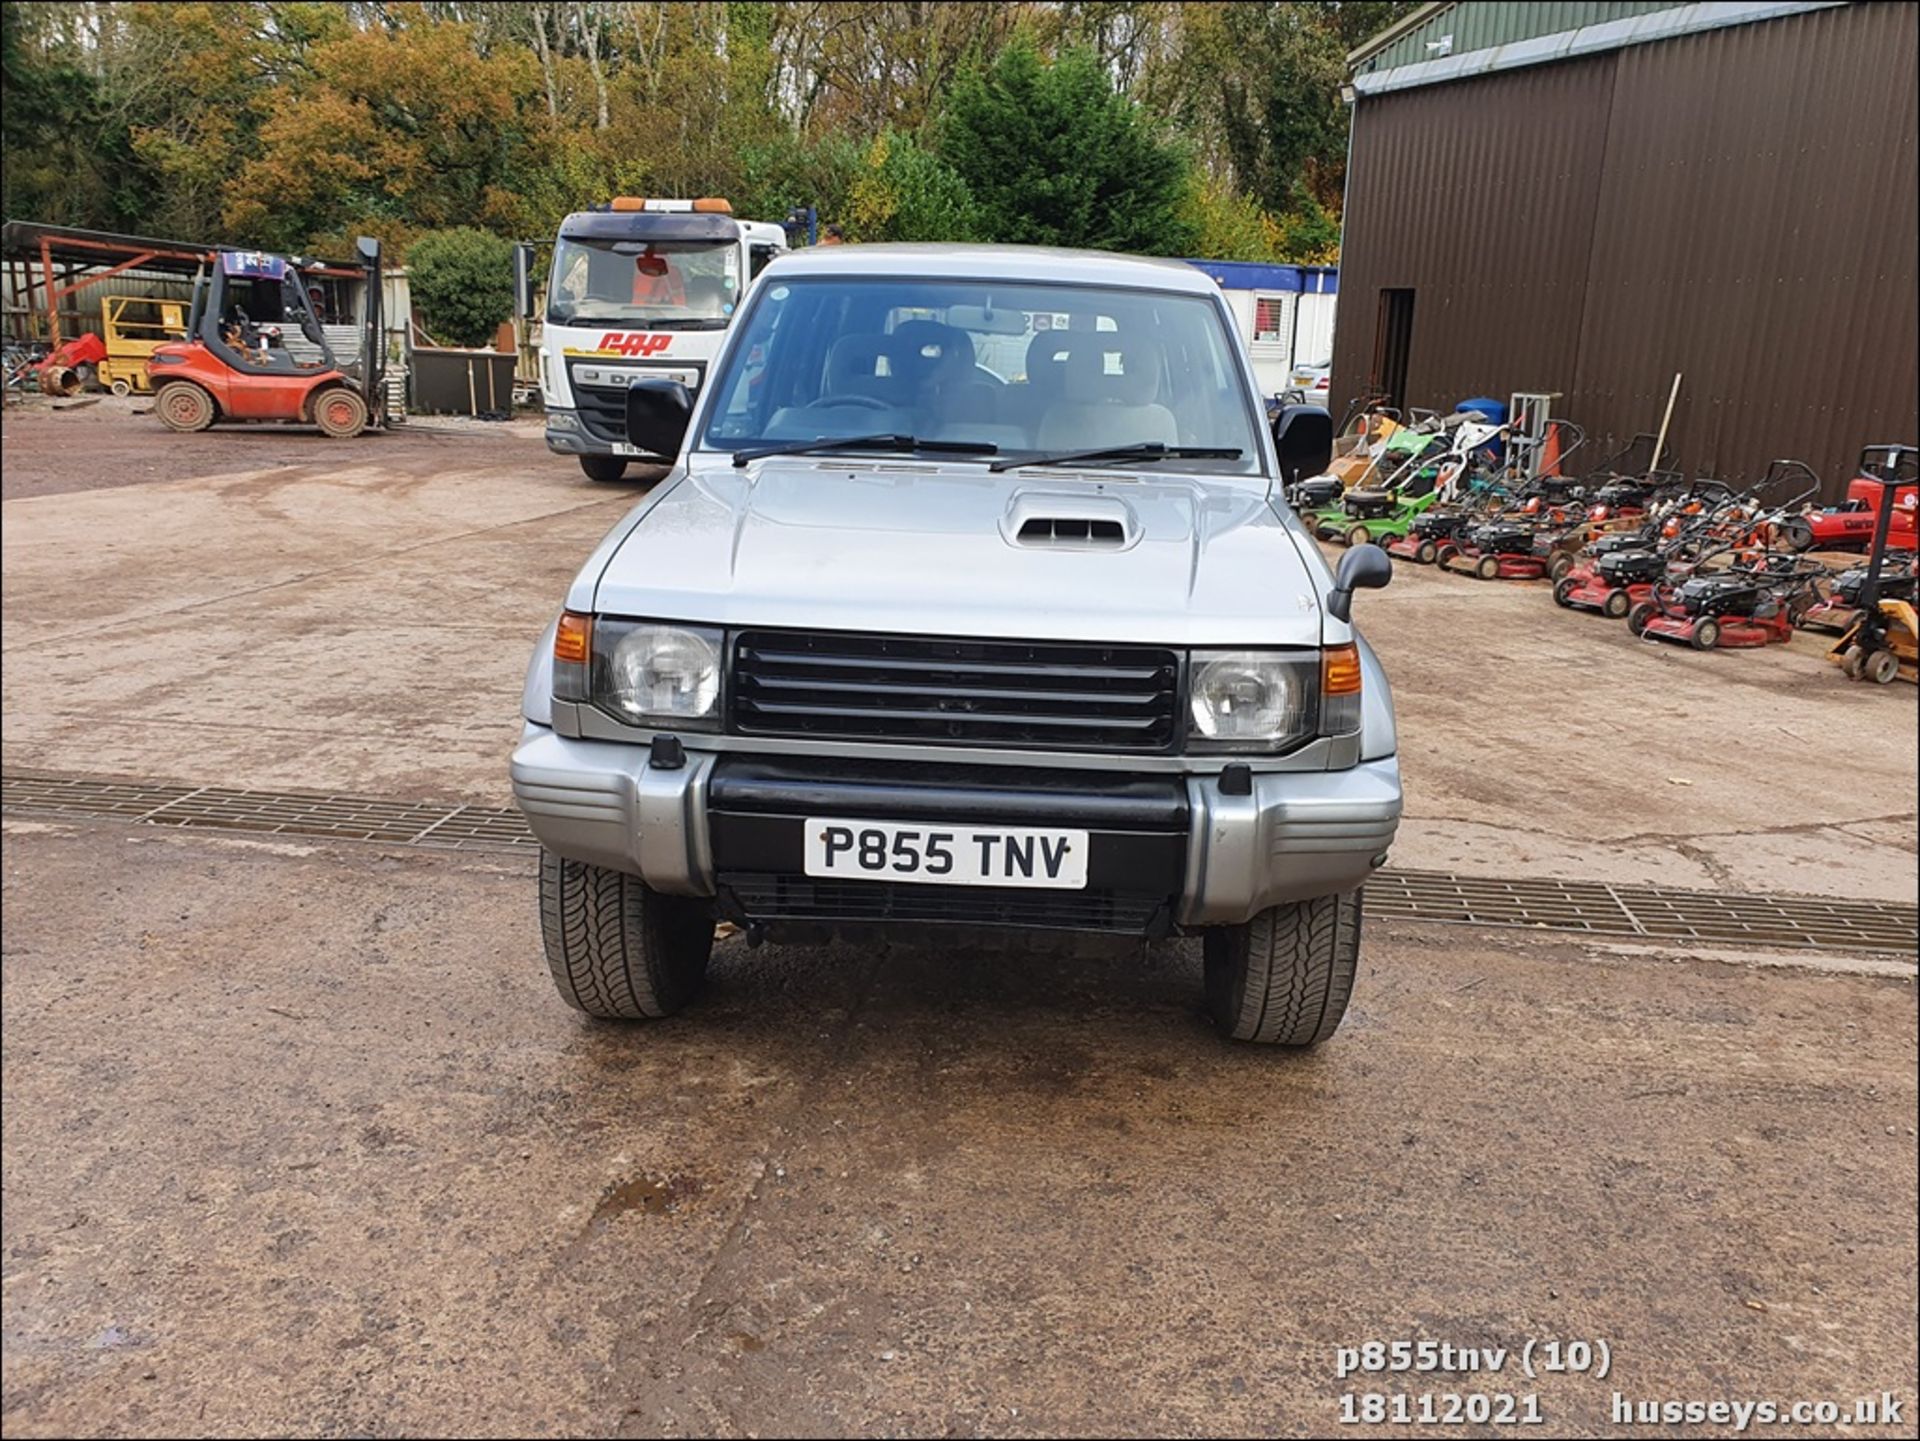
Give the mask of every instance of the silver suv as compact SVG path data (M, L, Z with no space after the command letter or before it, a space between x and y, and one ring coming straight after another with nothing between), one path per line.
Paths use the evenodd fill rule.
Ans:
M1354 589L1386 584L1390 563L1371 545L1346 552L1337 578L1281 498L1285 481L1323 468L1332 432L1324 411L1298 406L1268 420L1224 301L1208 277L1180 263L1003 247L857 247L799 252L764 271L697 398L674 380L637 381L626 401L630 440L679 461L588 558L529 667L512 787L542 845L540 899L545 949L563 999L594 1017L641 1019L673 1014L697 991L720 918L767 939L815 939L873 928L995 927L1203 937L1207 1006L1229 1036L1299 1046L1330 1036L1347 1006L1358 958L1362 881L1384 860L1402 808L1393 713L1385 675L1348 618Z

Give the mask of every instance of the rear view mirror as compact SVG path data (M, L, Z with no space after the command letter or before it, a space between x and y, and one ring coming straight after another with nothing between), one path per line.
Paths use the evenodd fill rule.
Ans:
M669 379L643 379L632 382L627 393L626 408L626 430L629 443L650 454L672 459L678 456L691 417L692 394L682 382Z
M1272 421L1272 431L1279 460L1282 485L1291 485L1303 478L1323 473L1331 460L1334 437L1334 426L1329 412L1323 407L1301 404L1290 404L1282 407Z
M515 244L514 249L514 277L516 314L523 319L533 319L535 314L534 246L527 244Z
M1392 563L1386 552L1377 545L1365 544L1346 550L1336 570L1335 586L1328 599L1328 610L1342 622L1350 621L1352 596L1354 591L1362 588L1375 589L1384 587L1391 581Z

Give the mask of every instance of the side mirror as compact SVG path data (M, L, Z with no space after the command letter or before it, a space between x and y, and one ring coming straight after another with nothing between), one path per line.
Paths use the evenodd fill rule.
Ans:
M1377 545L1364 544L1346 551L1337 566L1334 589L1328 596L1327 609L1342 622L1350 622L1352 597L1355 590L1384 588L1391 581L1392 563L1386 552Z
M1334 426L1330 414L1324 407L1301 404L1284 404L1273 421L1272 428L1283 485L1292 485L1302 478L1323 473L1331 461L1334 438Z
M668 379L643 379L632 382L627 392L626 407L626 429L628 442L647 453L671 459L678 456L690 419L693 406L691 393L682 382Z
M531 320L535 314L534 246L522 243L514 245L514 278L516 314L522 319Z

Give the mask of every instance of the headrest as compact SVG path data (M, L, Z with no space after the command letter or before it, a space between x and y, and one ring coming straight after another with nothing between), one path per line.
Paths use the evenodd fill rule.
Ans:
M1036 333L1029 341L1026 350L1024 366L1028 384L1056 390L1063 384L1066 358L1072 345L1066 334L1053 330L1043 330Z
M975 359L971 338L962 329L928 320L911 320L897 326L892 335L893 351L906 375L917 382L934 375L973 369Z
M1134 407L1152 403L1158 398L1159 382L1154 351L1145 346L1103 339L1092 345L1079 345L1068 355L1065 393L1069 400L1086 403L1105 401Z
M899 369L892 363L893 345L889 337L876 333L855 333L836 340L827 353L824 389L829 393L839 391L856 382L869 382L881 375L879 360L883 357L888 359L888 375L897 378Z

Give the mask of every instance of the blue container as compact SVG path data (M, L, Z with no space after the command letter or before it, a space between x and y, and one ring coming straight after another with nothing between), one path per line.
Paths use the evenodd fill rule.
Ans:
M1508 404L1490 397L1480 397L1463 400L1455 408L1455 412L1477 411L1484 415L1489 423L1500 425L1507 421Z

